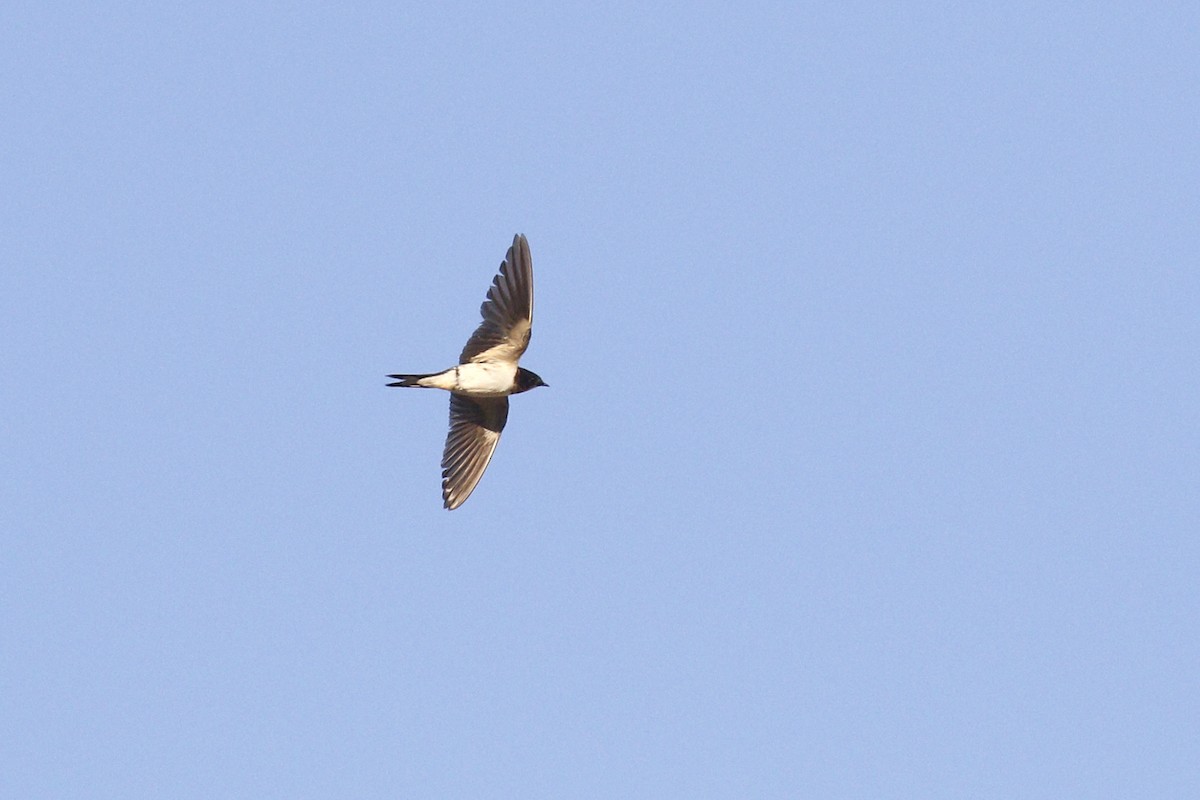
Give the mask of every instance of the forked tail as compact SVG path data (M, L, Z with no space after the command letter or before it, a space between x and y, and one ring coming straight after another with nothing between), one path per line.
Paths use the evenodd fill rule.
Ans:
M386 385L390 387L410 387L429 388L427 387L421 387L419 381L437 374L438 373L429 373L425 374L394 374L386 376L397 381Z

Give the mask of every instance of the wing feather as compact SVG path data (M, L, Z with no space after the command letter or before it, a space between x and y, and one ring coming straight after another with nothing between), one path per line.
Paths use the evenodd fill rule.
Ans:
M507 397L474 398L452 393L450 403L450 427L442 459L443 495L445 508L452 510L460 506L471 494L489 464L507 419L509 405Z
M460 356L460 363L485 360L506 360L516 363L528 347L531 333L533 305L532 259L525 235L517 234L514 239L480 309L482 322L469 339Z

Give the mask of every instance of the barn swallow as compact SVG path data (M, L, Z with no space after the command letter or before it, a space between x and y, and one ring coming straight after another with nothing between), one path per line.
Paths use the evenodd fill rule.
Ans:
M459 507L471 494L488 466L507 420L509 405L508 397L547 384L532 371L519 367L518 362L528 346L531 334L533 303L533 283L531 255L525 235L517 234L514 239L480 309L483 320L469 339L459 357L459 364L439 373L388 375L396 381L387 386L434 388L450 391L450 426L441 463L444 507L449 510Z

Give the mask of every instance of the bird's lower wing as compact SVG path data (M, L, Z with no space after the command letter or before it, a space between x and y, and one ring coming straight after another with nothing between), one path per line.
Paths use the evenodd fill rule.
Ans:
M445 508L452 510L461 505L471 494L489 464L507 419L509 405L507 397L489 398L474 398L452 393L450 403L450 427L442 460L443 496Z

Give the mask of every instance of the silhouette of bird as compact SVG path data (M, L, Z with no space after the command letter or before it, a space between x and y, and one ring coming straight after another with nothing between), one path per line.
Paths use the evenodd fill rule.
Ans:
M468 340L457 365L438 373L388 375L395 381L387 386L443 389L450 392L450 425L442 460L442 491L445 509L457 509L471 494L488 466L507 420L510 395L547 385L538 375L519 366L519 360L528 347L532 327L533 293L532 259L525 235L517 234L481 307L482 322Z

